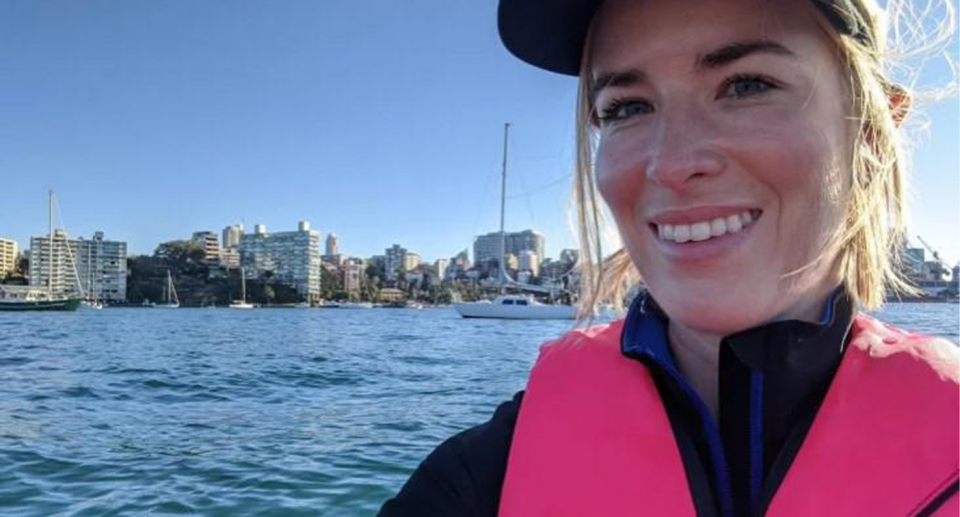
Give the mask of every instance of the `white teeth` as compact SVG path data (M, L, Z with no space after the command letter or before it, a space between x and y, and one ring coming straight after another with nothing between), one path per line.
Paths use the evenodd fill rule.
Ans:
M727 228L726 223L724 218L717 218L711 221L711 236L715 237L723 235L727 232Z
M730 233L736 233L755 220L753 215L749 210L744 212L723 217L719 217L708 221L702 221L691 224L657 224L657 232L660 239L681 243L692 241L703 241Z
M741 219L740 219L739 215L730 215L732 216L727 216L726 221L728 232L734 233L739 231L742 227Z
M691 225L691 240L696 241L702 241L711 238L711 223L707 222L701 222Z
M662 225L659 227L663 229L663 238L668 240L672 240L674 236L674 225Z

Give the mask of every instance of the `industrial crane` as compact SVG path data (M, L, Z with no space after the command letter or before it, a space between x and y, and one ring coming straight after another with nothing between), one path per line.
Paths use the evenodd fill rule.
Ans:
M917 235L917 238L922 245L932 254L934 261L943 267L945 271L950 272L951 270L950 266L943 261L940 257L939 253L931 246L919 235Z

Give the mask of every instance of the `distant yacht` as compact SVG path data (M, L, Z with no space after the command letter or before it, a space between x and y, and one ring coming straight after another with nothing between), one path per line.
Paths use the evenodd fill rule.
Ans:
M578 310L577 306L545 304L537 301L530 295L504 293L507 286L515 289L550 294L549 290L543 287L523 284L510 279L507 275L505 267L505 209L507 166L507 150L509 122L504 127L500 233L500 255L498 267L499 273L498 283L501 294L492 301L466 302L452 303L455 309L463 318L515 319L519 320L534 319L575 319Z
M47 275L47 283L46 290L32 286L6 286L0 285L0 311L73 311L78 309L83 301L82 297L73 297L65 295L55 295L53 291L53 256L54 240L53 217L54 193L50 190L48 200L48 226ZM64 234L64 244L69 254L69 245ZM76 267L74 263L74 276L76 276Z
M520 319L575 319L577 307L566 305L556 305L546 304L536 301L533 296L516 294L505 294L497 296L492 302L487 300L471 303L453 303L456 309L462 317L467 318Z
M242 295L241 300L235 300L230 303L229 308L234 309L254 309L255 305L246 301L246 292L245 271L243 267L240 268L241 274L241 287Z
M154 304L154 308L169 309L175 309L180 307L180 303L177 294L172 278L170 270L167 270L167 284L164 290L164 302Z

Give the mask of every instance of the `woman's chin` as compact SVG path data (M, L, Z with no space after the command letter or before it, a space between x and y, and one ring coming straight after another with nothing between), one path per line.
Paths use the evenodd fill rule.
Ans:
M716 300L708 298L693 299L688 297L681 299L674 299L668 296L662 299L654 297L672 323L676 323L698 332L723 336L730 335L760 325L769 318L768 312L772 307L764 307L752 300L742 302L736 299Z

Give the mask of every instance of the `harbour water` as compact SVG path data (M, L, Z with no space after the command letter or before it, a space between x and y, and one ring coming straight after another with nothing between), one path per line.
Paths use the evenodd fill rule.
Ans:
M373 515L383 500L393 495L424 456L446 437L488 419L496 406L522 388L540 343L569 329L570 322L461 320L452 309L418 310L171 310L115 309L72 313L0 314L0 516L199 515ZM958 341L958 304L890 304L880 315L888 322Z

